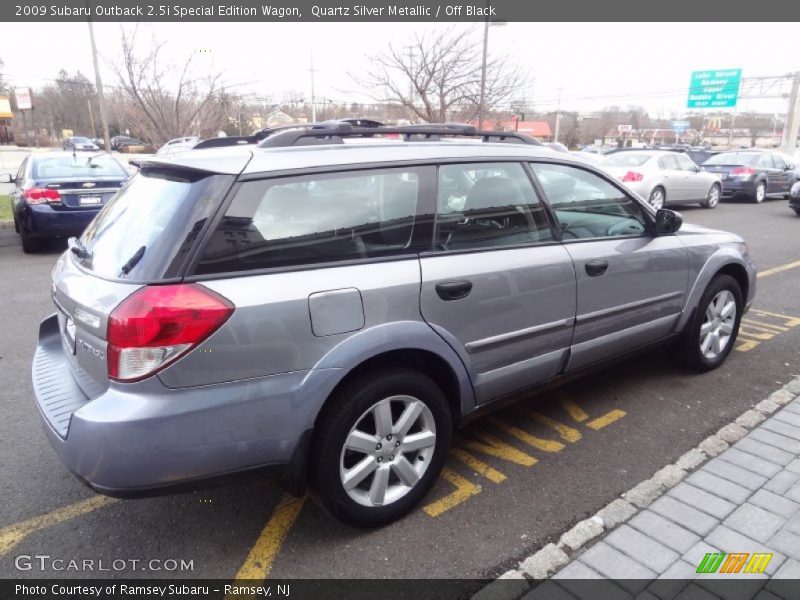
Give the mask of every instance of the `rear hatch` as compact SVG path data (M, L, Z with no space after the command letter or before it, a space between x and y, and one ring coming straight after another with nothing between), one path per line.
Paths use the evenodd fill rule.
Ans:
M121 163L108 155L59 154L51 156L38 156L33 164L31 177L35 187L43 188L57 191L61 202L50 202L50 206L55 210L82 210L101 207L109 201L129 177L129 173Z
M144 167L99 213L82 235L59 259L53 271L52 295L58 312L60 332L72 373L85 394L91 399L102 393L109 386L107 330L109 315L130 295L145 285L178 282L204 227L233 183L234 176L166 166Z

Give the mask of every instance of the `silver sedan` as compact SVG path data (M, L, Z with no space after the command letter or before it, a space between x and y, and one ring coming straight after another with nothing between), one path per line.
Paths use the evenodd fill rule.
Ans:
M715 208L719 202L722 189L719 175L703 171L687 156L681 153L664 151L643 151L618 152L607 156L599 165L606 171L649 202L656 209L661 208L668 204L697 203L706 208Z

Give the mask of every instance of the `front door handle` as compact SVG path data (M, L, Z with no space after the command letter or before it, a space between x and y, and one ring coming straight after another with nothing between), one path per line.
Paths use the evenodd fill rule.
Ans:
M593 277L600 276L606 273L609 265L608 261L602 260L593 260L585 263L585 270L588 276Z
M472 289L473 284L469 281L449 281L436 284L435 288L437 293L441 299L447 301L460 299L468 296Z

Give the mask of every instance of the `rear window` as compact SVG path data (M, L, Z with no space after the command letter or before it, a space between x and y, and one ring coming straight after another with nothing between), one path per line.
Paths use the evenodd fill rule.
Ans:
M128 174L122 165L116 160L108 155L88 156L78 154L53 157L42 156L36 157L33 163L33 171L32 175L34 179L81 178L102 177L115 178L126 178Z
M101 211L84 232L81 239L91 257L78 260L83 267L104 278L122 278L137 281L150 281L177 276L206 222L233 182L233 176L146 170L137 174Z
M763 154L755 153L749 153L731 152L718 154L705 161L704 165L755 165Z
M633 166L638 166L642 165L650 159L654 155L647 153L637 153L621 152L610 155L601 162L605 166L620 166L624 167Z
M209 274L377 257L412 252L412 241L422 170L411 167L402 169L374 170L315 175L249 182L242 184L226 213L214 232L196 269L196 274Z

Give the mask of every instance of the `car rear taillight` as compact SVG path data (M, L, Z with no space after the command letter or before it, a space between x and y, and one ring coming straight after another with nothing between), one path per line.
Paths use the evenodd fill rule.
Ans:
M47 203L56 204L61 203L61 197L59 191L55 189L45 188L34 187L24 190L24 198L29 205L35 205Z
M188 352L214 333L233 313L234 307L227 299L202 286L193 284L150 286L142 288L123 301L110 315L107 330L108 349L107 354L108 374L111 379L124 382L137 380L152 375Z
M735 167L730 171L730 175L735 176L748 176L752 175L756 173L755 169L751 167Z
M628 171L621 179L622 182L638 182L643 180L644 176L640 173L633 171Z

